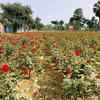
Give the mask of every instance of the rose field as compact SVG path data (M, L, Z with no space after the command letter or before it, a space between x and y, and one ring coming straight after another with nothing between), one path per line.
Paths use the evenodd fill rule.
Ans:
M73 32L68 31L70 32L30 32L26 33L10 34L11 33L0 35L0 100L100 100L100 32L91 32L83 31Z

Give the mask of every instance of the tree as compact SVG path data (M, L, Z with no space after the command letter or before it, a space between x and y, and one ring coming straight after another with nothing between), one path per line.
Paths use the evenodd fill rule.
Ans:
M97 20L94 16L90 19L92 20L88 20L87 18L87 23L86 21L88 29L91 30L98 30L98 25Z
M65 21L61 20L59 22L59 29L60 31L64 30L64 25L63 27L64 22Z
M83 22L84 18L83 16L83 12L81 8L79 8L75 10L74 13L74 14L70 19L69 23L72 25L73 25L76 30L80 30L83 26Z
M56 19L55 21L51 21L52 24L56 26L58 25L58 21Z
M63 20L57 21L59 20L54 20L56 21L51 21L51 22L54 26L54 30L59 30L60 31L64 30L64 25L63 27L64 21Z
M54 20L56 21L52 21L50 22L54 25L53 29L55 30L58 30L58 22L59 24L58 20Z
M28 6L24 6L19 3L14 3L12 4L9 3L5 4L0 4L0 6L3 12L3 19L5 19L10 22L13 29L13 33L14 32L18 31L16 30L23 27L24 28L26 28L26 26L29 30L30 27L34 27L34 25L32 17L32 11L30 7Z
M99 19L99 24L98 22L99 26L100 29L100 1L98 1L98 2L94 4L93 11L95 14Z
M98 1L98 2L94 4L93 12L94 12L97 17L99 17L99 22L100 20L100 1Z
M73 15L76 19L77 20L81 20L83 17L83 10L80 8L79 8L74 11L74 15Z
M51 24L47 24L46 26L45 24L44 30L48 31L52 31L53 30L53 26Z
M37 19L36 17L34 21L35 25L35 29L38 30L43 30L41 29L45 26L41 23L41 20L38 16Z

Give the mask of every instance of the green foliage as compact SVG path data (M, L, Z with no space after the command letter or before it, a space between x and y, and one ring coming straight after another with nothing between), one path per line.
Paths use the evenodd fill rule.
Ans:
M53 21L50 22L54 25L53 30L55 30L58 31L56 30L63 31L64 29L64 21L62 20L59 21L57 20Z
M96 18L94 17L92 17L91 20L86 20L87 28L88 26L89 30L99 30L99 26Z
M69 23L74 26L74 27L76 30L80 30L83 26L83 21L82 23L83 19L83 12L81 8L79 8L75 10L74 13L73 17L71 17Z
M98 2L94 4L94 6L93 10L96 16L99 17L100 20L100 1L98 1Z
M95 14L99 19L98 26L99 24L99 31L100 29L100 1L96 1L98 2L94 4L93 11Z
M38 30L42 30L43 27L44 29L44 26L41 22L41 20L38 16L37 19L36 17L34 21L35 27L35 29Z
M7 20L6 22L3 22L6 24L5 27L10 25L8 24L8 20L9 21L10 22L12 27L13 27L13 32L16 32L17 30L18 29L24 27L22 28L28 27L28 30L31 26L31 28L35 26L34 25L33 20L31 16L32 16L32 11L30 7L21 5L20 3L15 3L11 4L9 3L7 4L0 4L0 6L3 12L3 19L6 20Z

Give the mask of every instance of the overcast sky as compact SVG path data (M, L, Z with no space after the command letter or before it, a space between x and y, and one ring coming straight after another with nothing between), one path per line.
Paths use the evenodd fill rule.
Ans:
M93 11L93 7L94 3L98 0L0 0L0 3L8 3L19 2L23 4L24 5L29 5L32 9L34 11L33 16L34 18L38 16L42 19L42 22L46 24L49 23L50 23L51 20L58 20L56 19L61 20L61 19L64 20L66 22L68 22L69 18L73 15L74 10L78 8L82 8L84 13L84 15L85 17L90 19L93 15L94 17Z

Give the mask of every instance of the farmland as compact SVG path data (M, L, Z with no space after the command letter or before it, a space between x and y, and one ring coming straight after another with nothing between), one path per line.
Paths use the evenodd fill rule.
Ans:
M84 31L72 32L68 31L70 32L32 32L13 34L6 34L0 35L0 100L68 100L100 100L100 32L94 32Z

